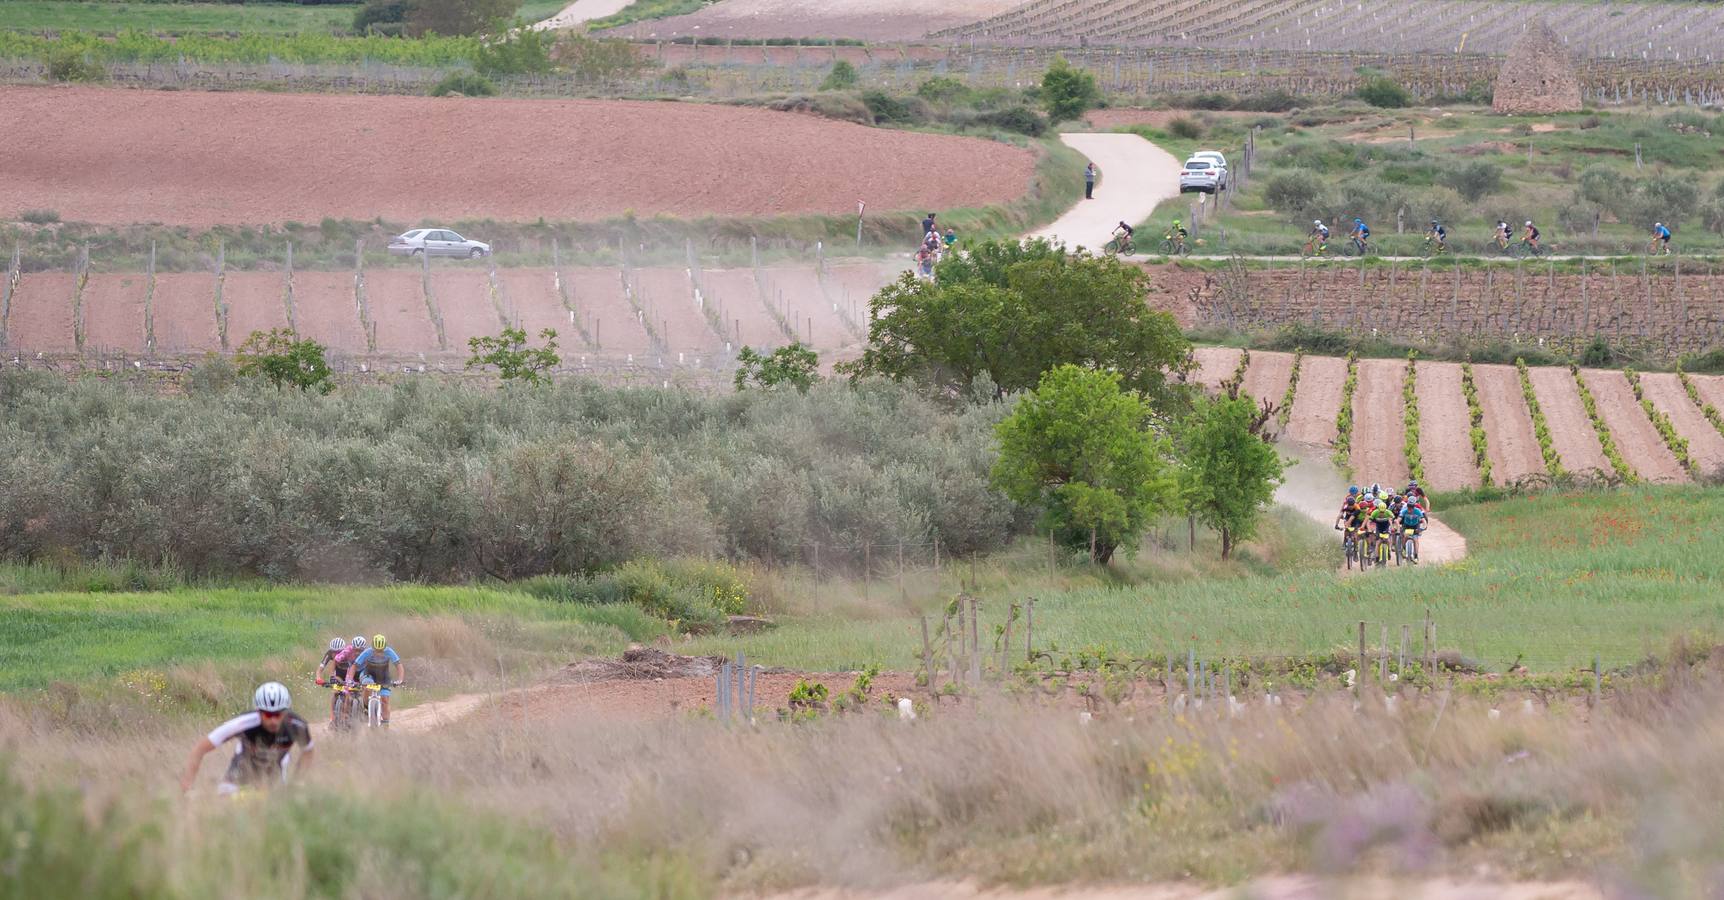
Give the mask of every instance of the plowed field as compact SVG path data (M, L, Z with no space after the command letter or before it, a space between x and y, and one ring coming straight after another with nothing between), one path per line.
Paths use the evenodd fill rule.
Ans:
M419 271L378 270L365 273L364 289L369 309L376 328L377 347L380 352L391 353L412 352L425 353L438 351L436 332L425 303L421 275Z
M0 134L29 135L30 140L0 140L0 192L11 209L52 208L68 221L122 224L141 222L192 225L318 221L325 217L419 222L426 219L589 220L623 215L730 216L852 213L860 199L879 212L993 205L1016 199L1028 189L1033 173L1032 153L989 140L871 128L810 116L731 106L655 102L154 91L16 86L0 88ZM945 160L937 179L913 161Z
M1620 453L1640 478L1652 481L1684 481L1687 477L1633 395L1625 376L1619 371L1582 370L1582 374L1596 402L1600 414L1610 431Z
M11 299L7 328L9 341L17 346L36 351L64 351L75 348L73 320L73 300L76 277L68 273L28 273L21 276Z
M584 320L599 349L608 354L645 354L652 342L625 297L620 270L613 268L586 267L565 269L566 282L579 316Z
M1300 380L1286 434L1287 438L1300 444L1323 447L1330 447L1337 433L1335 422L1339 408L1346 375L1346 362L1341 358L1308 356L1302 361Z
M1210 389L1216 388L1225 380L1231 377L1238 363L1241 351L1235 348L1217 347L1199 347L1192 352L1199 369L1192 375L1193 380Z
M1691 400L1675 375L1667 373L1645 373L1640 375L1643 389L1656 408L1668 416L1680 435L1688 441L1690 454L1702 473L1712 473L1724 468L1724 438Z
M1359 380L1354 397L1354 419L1351 460L1356 481L1404 485L1408 475L1404 452L1404 436L1402 388L1406 365L1404 360L1382 359L1361 359L1358 363Z
M283 274L267 272L226 273L222 286L223 301L227 308L230 339L234 347L238 347L253 332L289 327L284 300L286 286ZM311 336L310 332L304 332L301 322L302 333Z
M1522 391L1517 370L1510 366L1500 365L1474 365L1474 376L1483 413L1493 480L1499 483L1512 483L1524 477L1545 472L1542 454Z
M1540 405L1550 427L1552 442L1565 469L1571 472L1580 473L1593 470L1606 473L1612 470L1601 449L1595 432L1586 414L1569 371L1559 368L1535 368L1528 372Z
M148 287L146 275L133 273L112 275L98 274L91 275L84 290L84 309L87 349L138 352L145 349L144 298Z
M1420 415L1420 448L1426 487L1437 490L1452 490L1478 485L1479 479L1470 440L1470 417L1462 389L1462 373L1459 365L1452 363L1419 363L1416 370L1416 392Z
M788 343L789 339L767 312L759 296L759 289L752 269L708 270L703 273L704 301L712 306L724 322L727 336L734 346L749 346L756 349L775 348Z
M366 353L367 343L359 318L355 300L353 275L349 272L308 271L296 273L294 277L294 306L299 333L336 350L351 353Z
M1282 402L1292 372L1293 354L1265 351L1253 351L1241 391L1250 396L1261 406L1262 401L1267 400L1278 407Z
M641 38L666 39L678 36L745 38L845 38L883 42L917 40L932 31L960 26L1013 9L1021 0L955 0L932 5L914 0L848 0L841 4L812 4L797 0L722 0L695 13L642 22L616 29L614 33Z
M555 271L551 269L498 269L505 317L528 334L530 341L537 346L539 334L546 328L556 330L558 346L565 351L583 348L583 342L557 292Z
M211 273L164 273L157 275L153 299L154 321L157 349L164 352L208 351L220 348L215 311L215 276ZM230 345L236 349L245 336L236 334L237 339Z

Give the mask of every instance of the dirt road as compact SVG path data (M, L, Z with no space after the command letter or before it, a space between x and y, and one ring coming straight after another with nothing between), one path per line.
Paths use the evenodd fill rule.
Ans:
M559 12L531 26L534 30L568 29L595 19L603 18L614 14L631 4L632 0L575 0Z
M1092 200L1077 199L1076 205L1052 224L1028 236L1062 241L1069 247L1084 246L1095 249L1106 243L1113 228L1121 221L1134 226L1148 218L1160 202L1178 195L1180 163L1175 157L1137 135L1104 133L1069 133L1060 135L1063 142L1096 163L1101 172ZM1136 238L1139 248L1160 242L1161 236L1141 233Z
M813 888L772 895L768 900L1227 900L1245 897L1263 900L1304 900L1317 897L1345 898L1400 897L1421 900L1457 900L1488 897L1497 900L1601 900L1606 895L1597 887L1581 882L1491 882L1448 879L1402 880L1368 877L1340 880L1300 875L1261 878L1244 885L1213 889L1190 883L1168 882L1128 885L1063 886L1038 888L988 888L974 882L928 882L874 890Z

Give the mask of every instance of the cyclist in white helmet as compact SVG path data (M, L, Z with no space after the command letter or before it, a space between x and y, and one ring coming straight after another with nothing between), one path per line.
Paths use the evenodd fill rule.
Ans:
M292 757L295 769L302 772L309 766L314 752L309 723L291 710L291 698L287 688L278 682L267 682L254 692L254 709L227 721L199 740L192 750L181 779L182 790L189 791L196 778L202 759L222 744L237 739L236 751L218 788L218 794L231 794L248 785L267 786L287 779L289 758L297 747L300 752Z

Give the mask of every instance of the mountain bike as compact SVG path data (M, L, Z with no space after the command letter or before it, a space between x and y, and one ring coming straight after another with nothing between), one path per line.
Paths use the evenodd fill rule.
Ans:
M1186 255L1190 252L1184 237L1168 233L1164 237L1160 245L1161 254L1165 256Z
M1427 235L1424 240L1424 244L1422 250L1422 256L1427 258L1446 254L1450 251L1446 242L1439 242L1432 236Z
M1326 240L1319 241L1316 237L1306 241L1301 250L1301 258L1327 258L1329 249L1328 244Z
M332 693L330 726L332 730L347 730L352 727L354 717L358 709L357 688L348 686L341 680L329 682Z
M1508 254L1516 258L1539 257L1550 252L1548 247L1542 245L1535 245L1525 238L1512 245Z
M1651 256L1670 255L1672 251L1667 243L1658 238L1654 238L1648 243L1647 255Z
M1367 240L1360 240L1356 238L1350 238L1343 246L1342 251L1344 256L1353 257L1373 256L1378 254L1378 248L1375 243Z
M1363 566L1360 556L1358 537L1358 529L1349 526L1344 528L1343 546L1344 562L1345 568L1350 572L1357 564L1362 570Z
M375 683L368 683L361 686L366 699L365 704L368 727L380 727L382 722L382 699L380 692L383 686Z
M1116 235L1104 245L1103 249L1106 256L1113 257L1122 254L1130 256L1136 251L1130 236Z
M1416 530L1410 531L1403 531L1400 538L1401 546L1400 557L1406 560L1410 565L1417 565L1419 561L1418 546L1417 541L1420 533Z
M1374 562L1379 568L1387 568L1393 551L1394 537L1392 532L1388 535L1378 534L1375 547Z

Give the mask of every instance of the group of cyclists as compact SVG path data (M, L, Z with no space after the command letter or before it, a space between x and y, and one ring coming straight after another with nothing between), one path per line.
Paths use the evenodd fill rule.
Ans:
M956 244L957 236L955 229L949 226L942 232L935 220L937 214L930 212L923 221L923 239L915 255L915 272L920 277L931 280L934 276L934 268L944 254L951 251Z
M1120 221L1113 230L1109 240L1103 247L1104 253L1109 256L1122 255L1132 255L1136 250L1134 242L1135 229L1124 221ZM1189 232L1176 217L1164 234L1161 250L1165 255L1183 255L1189 252L1187 241Z
M1514 230L1506 220L1499 220L1494 229L1492 241L1498 252L1540 256L1548 249L1541 243L1541 231L1532 220L1526 220L1521 228L1519 243L1514 241ZM1314 219L1303 254L1322 257L1328 254L1331 229L1320 219ZM1425 250L1428 255L1437 255L1449 252L1447 228L1436 218L1432 218L1425 236ZM1348 248L1355 255L1364 256L1368 251L1371 231L1361 217L1354 217L1348 233ZM1653 225L1648 252L1654 255L1669 255L1672 232L1661 221Z
M286 780L290 769L302 774L311 762L314 749L309 722L293 710L289 688L273 680L260 685L253 694L253 710L228 720L197 741L181 777L181 790L191 790L203 757L230 740L237 741L235 752L217 789L218 795L232 795L250 787L266 787ZM405 667L396 650L388 645L385 635L377 634L368 640L361 634L349 641L339 636L332 639L313 677L317 686L332 685L331 725L338 728L350 718L355 692L375 688L381 703L380 726L388 727L391 689L404 683Z
M1374 484L1367 487L1351 486L1337 516L1334 527L1342 533L1342 546L1346 567L1351 569L1356 563L1361 570L1372 565L1387 566L1390 562L1416 564L1419 560L1419 541L1429 524L1429 499L1416 480L1411 480L1404 491L1396 491Z

